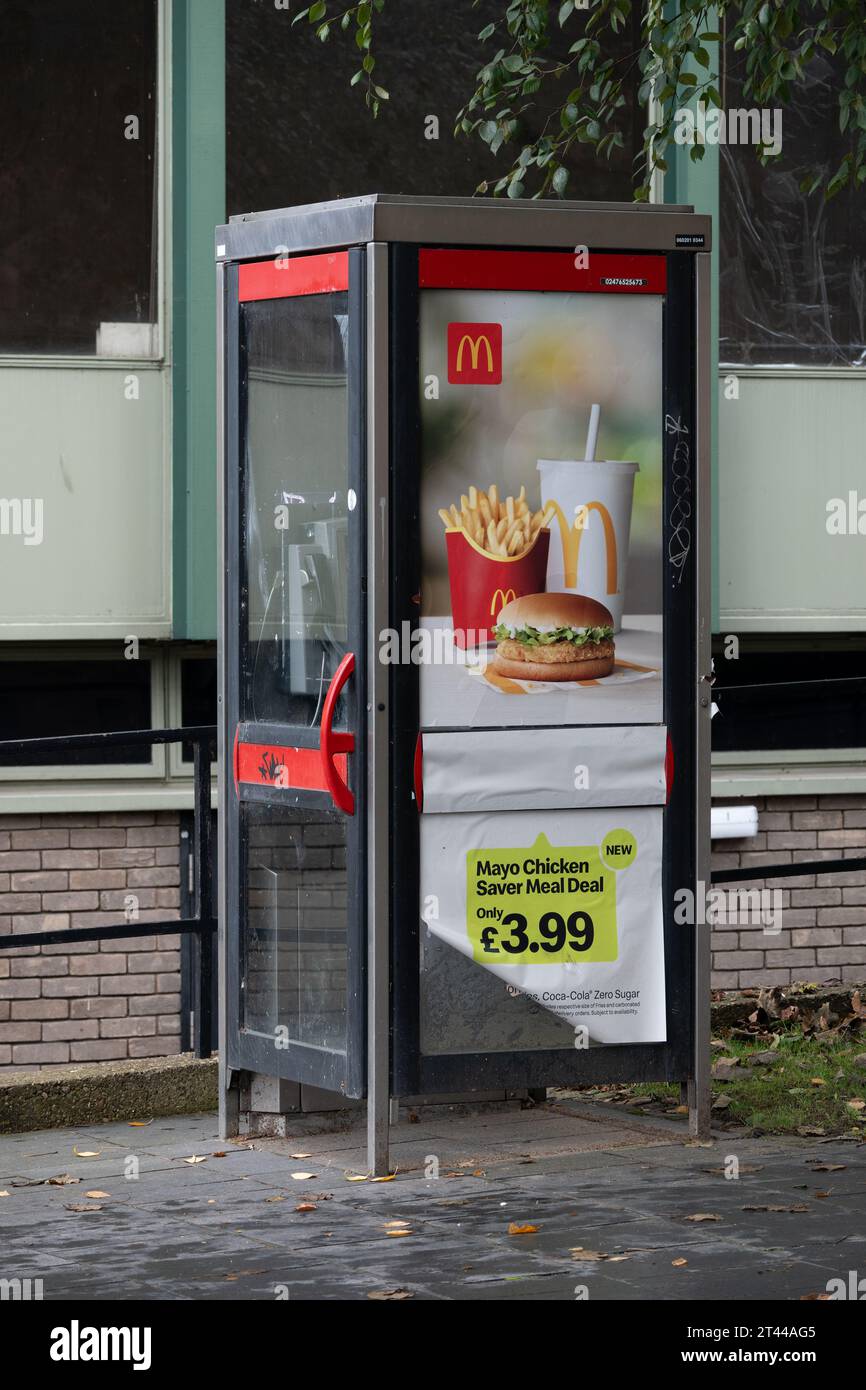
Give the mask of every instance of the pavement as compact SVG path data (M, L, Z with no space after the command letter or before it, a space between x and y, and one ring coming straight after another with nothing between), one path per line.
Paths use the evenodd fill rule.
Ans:
M138 1127L121 1122L0 1137L0 1279L41 1279L44 1300L363 1300L372 1296L441 1300L799 1300L825 1291L829 1280L866 1272L866 1152L858 1142L716 1136L710 1145L691 1143L680 1120L652 1119L589 1102L562 1098L536 1108L437 1106L402 1114L393 1131L393 1181L348 1180L366 1174L362 1120L299 1118L288 1140L219 1141L215 1115L160 1117ZM65 1175L80 1181L53 1186L47 1180ZM537 1228L517 1235L508 1226Z

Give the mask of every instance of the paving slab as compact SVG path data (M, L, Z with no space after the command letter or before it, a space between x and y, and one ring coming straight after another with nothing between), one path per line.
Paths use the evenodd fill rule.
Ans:
M392 1138L397 1174L393 1182L347 1182L348 1172L365 1173L362 1116L315 1135L237 1142L218 1140L213 1116L171 1117L138 1130L121 1123L0 1138L0 1174L39 1180L64 1171L83 1180L75 1185L14 1187L0 1175L0 1277L43 1278L46 1299L359 1300L378 1290L403 1287L421 1301L730 1300L798 1299L826 1288L828 1280L866 1266L866 1145L721 1134L708 1145L689 1142L683 1122L622 1115L571 1102L533 1109L444 1107L403 1114ZM106 1191L100 1211L69 1211L90 1190ZM806 1205L807 1212L745 1211L771 1205ZM138 1177L125 1179L124 1159L133 1152L139 1159ZM736 1156L741 1176L725 1178L725 1159ZM814 1173L814 1162L845 1164L835 1173ZM389 1236L394 1221L409 1222L409 1236ZM426 1176L430 1154L438 1158L440 1177ZM529 1234L509 1234L509 1223L538 1228ZM717 1221L688 1222L697 1213L715 1214ZM75 1150L98 1151L99 1158L81 1159ZM298 1170L317 1175L304 1181L292 1180Z

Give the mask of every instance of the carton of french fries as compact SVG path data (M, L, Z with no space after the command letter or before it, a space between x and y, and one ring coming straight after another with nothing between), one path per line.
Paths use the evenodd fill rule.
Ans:
M547 526L554 512L531 511L523 486L518 497L501 498L495 483L485 491L472 486L461 496L460 503L438 511L445 527L455 644L464 649L479 641L491 642L499 611L510 599L545 590L550 533Z

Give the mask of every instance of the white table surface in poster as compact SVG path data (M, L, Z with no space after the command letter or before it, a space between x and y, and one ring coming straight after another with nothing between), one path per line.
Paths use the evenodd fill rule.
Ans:
M613 675L593 684L532 682L527 693L509 693L486 680L480 668L496 654L493 645L484 654L460 651L447 640L450 624L447 618L432 617L421 620L421 631L429 634L429 660L420 661L421 728L485 728L554 725L627 725L661 723L663 719L662 652L661 618L655 615L625 616L623 628L616 636L616 667Z

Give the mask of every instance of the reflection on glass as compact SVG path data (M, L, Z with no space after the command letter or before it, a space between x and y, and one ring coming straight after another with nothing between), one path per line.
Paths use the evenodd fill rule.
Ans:
M248 579L248 604L243 654L244 716L250 720L317 725L328 684L346 648L347 600L347 534L349 521L346 370L347 294L340 293L260 301L243 306L242 360L246 389L246 476L245 519Z
M347 969L347 897L345 821L333 812L249 803L243 808L248 842L245 878L246 914L243 990L243 1026L250 1032L340 1052L346 1051Z

